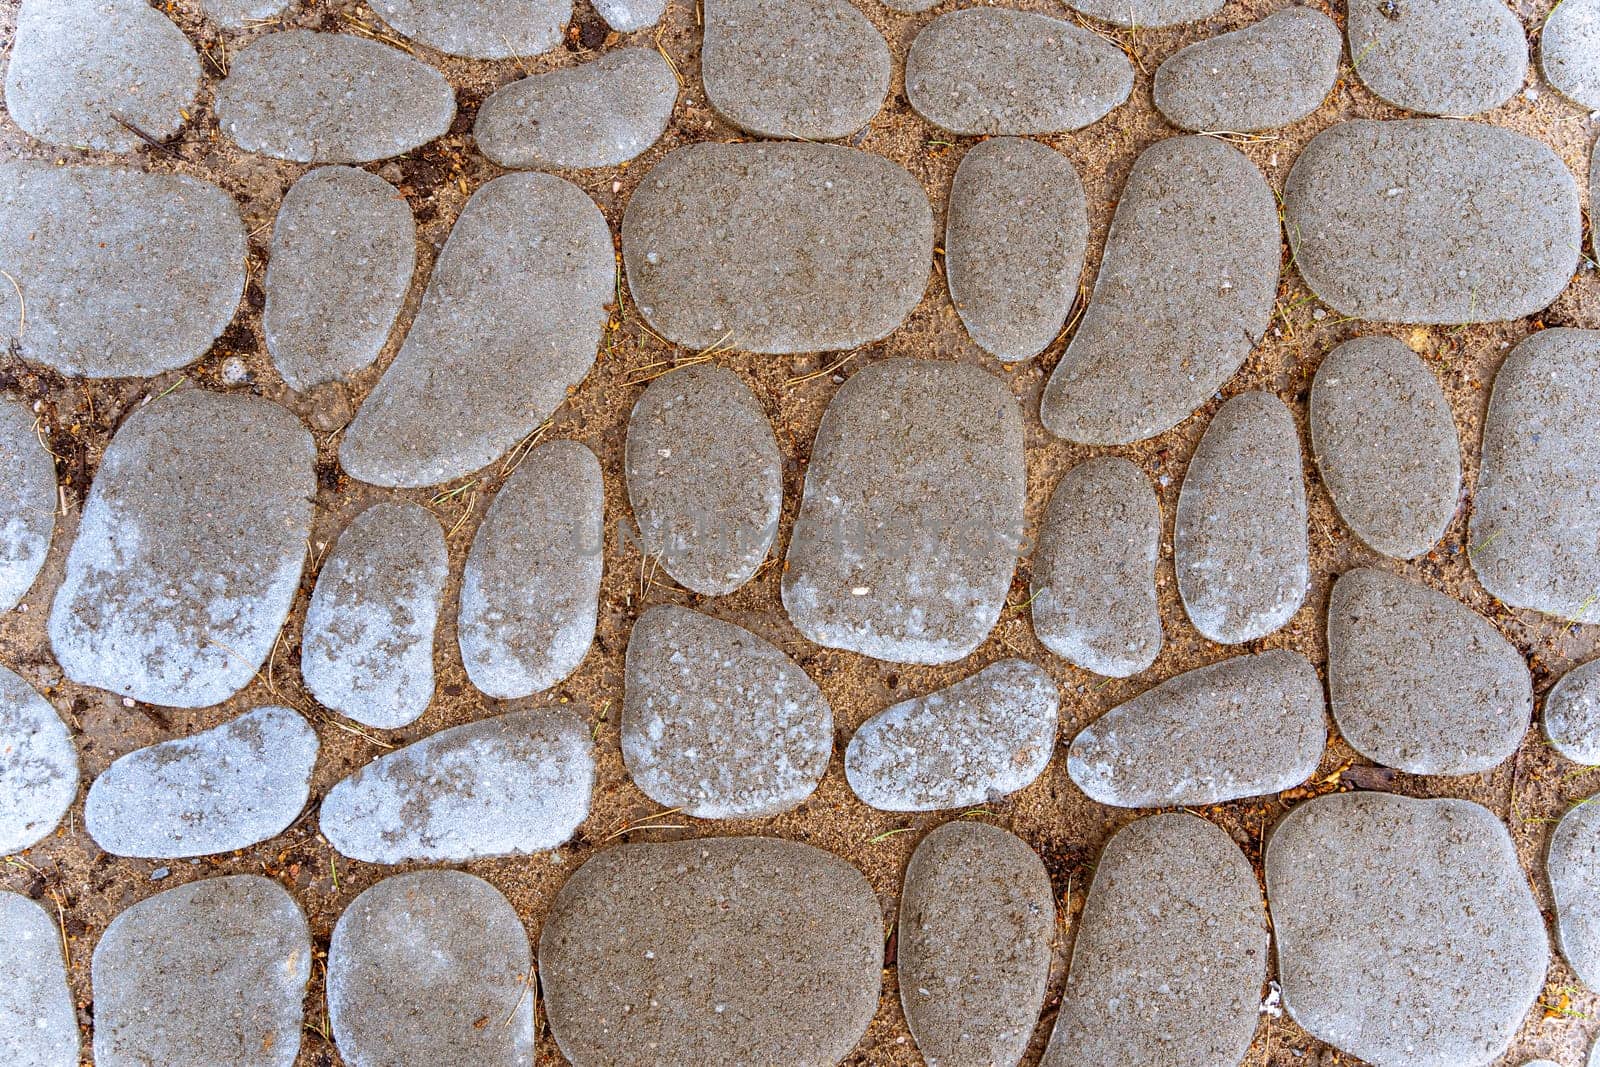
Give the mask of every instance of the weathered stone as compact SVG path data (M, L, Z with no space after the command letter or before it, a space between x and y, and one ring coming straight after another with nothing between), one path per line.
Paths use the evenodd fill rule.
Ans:
M905 321L927 287L933 244L933 217L921 186L899 166L877 155L836 146L812 144L705 144L676 149L642 180L623 213L622 245L629 286L641 314L668 340L691 348L732 347L752 352L781 354L853 348L884 338Z
M1430 115L1468 116L1493 109L1506 102L1522 86L1529 60L1524 28L1514 13L1500 0L1350 0L1347 27L1352 65L1363 83L1382 100L1408 110Z
M1222 9L1224 0L1073 0L1068 6L1093 18L1119 26L1140 29L1159 28L1207 18Z
M1556 911L1557 944L1562 954L1582 982L1591 989L1600 988L1600 806L1590 798L1575 805L1561 818L1551 838L1546 859L1546 867Z
M1220 828L1194 815L1173 813L1143 818L1118 831L1101 853L1079 923L1061 1009L1040 1067L1235 1067L1244 1060L1256 1028L1261 987L1266 975L1269 936L1255 873L1233 840Z
M69 731L52 706L19 676L0 666L0 856L18 852L38 842L55 829L74 800L78 786L77 752Z
M237 30L247 28L254 23L274 18L288 8L290 0L200 0L200 8L223 28Z
M345 856L367 862L393 864L411 861L458 862L481 858L533 854L563 844L588 814L594 778L592 741L583 723L567 712L545 709L516 712L447 729L380 757L333 787L321 805L320 829L331 845Z
M782 581L782 602L799 631L812 642L895 662L937 664L957 661L972 652L995 626L1009 587L1021 533L1025 487L1021 418L1014 400L1000 379L974 367L929 360L892 359L867 366L852 377L831 400L815 438L800 509L792 534Z
M1067 765L1070 777L1092 799L1111 806L1137 808L1215 804L1245 797L1273 794L1305 782L1317 768L1326 738L1322 684L1313 665L1298 653L1281 649L1226 660L1179 675L1112 709L1078 734L1069 748Z
M1545 307L1563 291L1577 266L1581 240L1578 186L1559 156L1541 142L1501 127L1447 120L1363 121L1343 122L1317 136L1297 157L1284 190L1285 225L1300 275L1317 296L1343 315L1385 322L1454 324L1515 319ZM1430 59L1428 66L1449 69Z
M757 837L620 845L596 853L565 882L541 931L537 959L549 1025L562 1053L574 1064L836 1064L851 1051L877 1010L884 939L880 905L859 871L827 852L800 843Z
M576 186L547 174L512 174L491 181L474 193L456 222L437 261L414 322L400 350L346 432L340 452L341 464L356 478L383 486L427 486L467 474L506 454L555 411L593 365L615 283L614 251L606 222L592 201Z
M0 892L0 943L7 945L6 962L0 965L0 1056L9 1067L78 1067L80 1046L77 1018L60 948L61 936L45 908L18 893Z
M111 440L94 480L48 623L52 649L65 674L73 680L150 703L181 707L203 707L223 702L250 682L271 651L298 589L312 516L315 447L311 436L291 414L261 398L188 389L136 408Z
M974 145L961 160L951 188L945 241L947 278L952 300L970 336L981 348L1003 361L1023 360L1039 354L1060 332L1077 293L1088 233L1084 190L1068 158L1037 142L1016 138L997 138Z
M1544 925L1506 829L1488 809L1460 799L1421 800L1392 794L1358 792L1324 796L1300 804L1273 829L1266 851L1265 872L1284 1005L1293 1019L1314 1037L1378 1067L1483 1067L1503 1053L1543 985L1549 953Z
M54 532L57 497L54 462L43 444L33 413L23 404L0 399L0 613L14 608L28 592L43 565Z
M1600 111L1600 0L1561 0L1546 19L1540 34L1540 64L1545 77L1555 88L1585 108Z
M402 35L447 54L480 59L516 59L544 53L562 43L564 29L572 14L572 0L429 0L373 0L372 9Z
M1210 137L1171 137L1153 143L1134 163L1113 219L1090 303L1048 383L1041 404L1041 419L1051 434L1084 444L1129 444L1162 433L1185 419L1236 372L1269 325L1278 282L1280 253L1277 202L1259 171L1239 150Z
M1568 671L1546 695L1544 703L1543 724L1545 734L1551 745L1565 758L1587 766L1600 765L1600 660L1593 660Z
M976 822L950 822L922 839L907 866L899 913L897 965L902 1009L924 1061L931 1067L984 1064L994 1067L1016 1067L1025 1053L1043 1003L1055 936L1056 909L1052 886L1042 861L1025 842L1000 827Z
M914 14L929 10L937 5L941 0L879 0L884 6L895 11L907 14Z
M668 0L593 0L593 7L612 29L620 33L627 33L654 27L665 13Z

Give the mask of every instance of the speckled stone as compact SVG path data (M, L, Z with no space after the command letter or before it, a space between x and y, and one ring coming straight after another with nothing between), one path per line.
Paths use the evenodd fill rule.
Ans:
M982 642L998 620L1014 570L1023 517L1024 489L1023 434L1019 409L1003 382L979 368L934 360L894 359L868 365L850 378L829 403L816 436L782 578L782 601L792 621L807 640L893 662L937 664L961 660Z
M563 1055L576 1067L612 1064L837 1064L854 1048L878 1007L885 930L879 903L862 874L842 859L804 844L759 836L620 845L601 850L564 883L542 928L538 950L539 973L550 1028Z
M1119 26L1143 29L1159 28L1204 19L1218 12L1223 6L1224 0L1073 0L1068 6L1090 17Z
M594 9L612 29L620 33L628 33L654 27L664 14L667 7L667 0L593 0Z
M372 9L400 34L446 54L479 59L519 59L544 53L560 44L572 11L572 0L373 0Z
M6 962L0 964L0 1056L9 1067L79 1067L80 1044L77 1016L60 949L60 934L53 920L43 907L18 893L0 892L0 941L7 945Z
M36 416L23 403L0 399L0 613L11 610L28 593L45 560L55 528L57 493L54 462L35 427Z
M1226 832L1197 816L1175 813L1142 818L1122 829L1108 842L1099 859L1079 923L1061 1009L1040 1067L1235 1067L1244 1060L1256 1028L1261 987L1266 976L1269 935L1260 892L1252 866Z
M21 677L0 666L0 856L18 852L45 838L60 822L76 797L79 777L76 748L70 732L52 706Z
M1352 64L1363 83L1378 97L1398 107L1424 114L1463 117L1488 111L1506 102L1523 85L1528 63L1528 48L1523 24L1501 0L1349 0L1347 27Z
M1545 22L1540 35L1540 64L1545 77L1555 88L1585 108L1600 111L1600 0L1560 0Z
M290 0L199 0L201 10L222 27L234 30L248 28L255 22L262 21L276 17L289 7Z
M1588 766L1600 765L1600 660L1594 660L1569 670L1552 688L1544 699L1543 724L1545 736L1560 754L1571 761Z
M1167 120L1182 130L1256 132L1289 125L1309 116L1323 103L1337 79L1342 51L1340 28L1327 16L1311 7L1286 7L1243 29L1202 40L1173 54L1157 68L1153 85L1154 104Z
M1377 1067L1483 1067L1503 1053L1542 989L1549 956L1544 924L1505 827L1487 808L1459 799L1422 800L1386 793L1357 792L1324 796L1301 803L1270 833L1264 867L1284 1003L1291 1017L1312 1036Z
M1559 822L1551 838L1546 859L1546 868L1556 909L1557 944L1562 954L1582 982L1591 989L1600 988L1600 805L1588 798L1569 809Z
M1171 137L1155 142L1137 157L1119 200L1090 302L1044 392L1040 419L1052 434L1080 444L1126 444L1158 435L1183 421L1237 371L1269 325L1278 284L1280 255L1277 202L1271 189L1247 157L1213 137Z
M1055 938L1056 909L1052 886L1042 861L1024 841L1000 827L978 822L958 821L945 824L922 839L907 866L899 912L897 965L902 1009L927 1067L964 1067L975 1064L1016 1067L1026 1050L1044 1000Z

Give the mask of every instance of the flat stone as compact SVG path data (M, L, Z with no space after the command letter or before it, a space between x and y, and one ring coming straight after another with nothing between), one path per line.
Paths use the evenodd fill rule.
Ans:
M1218 643L1237 644L1264 636L1284 626L1302 605L1310 582L1308 516L1297 429L1287 408L1272 393L1248 392L1233 397L1217 411L1190 460L1179 495L1174 526L1174 561L1178 587L1187 615L1203 636Z
M1327 15L1308 7L1286 7L1242 29L1203 40L1179 50L1159 65L1153 83L1154 105L1170 123L1185 130L1248 132L1270 130L1295 123L1315 112L1332 90L1338 74L1343 47L1339 27Z
M897 12L908 14L920 13L931 9L939 4L940 0L880 0L883 6Z
M187 365L204 354L233 318L244 288L245 233L234 202L221 188L193 178L106 167L57 167L41 162L0 163L0 262L16 279L26 303L26 323L11 285L0 286L0 337L15 340L19 355L70 375L98 378L152 375Z
M671 342L700 350L719 345L757 353L782 354L849 349L883 339L905 321L927 288L933 245L933 220L925 192L905 170L880 156L842 147L813 144L700 144L675 150L643 179L623 212L622 247L630 291L647 322Z
M869 365L851 377L829 403L816 436L782 578L782 603L801 634L815 643L895 662L937 664L961 660L983 642L997 621L1009 588L1021 534L1025 486L1022 424L1016 403L1002 381L975 367L929 360L891 359Z
M0 892L0 941L7 945L6 963L0 966L0 1054L10 1067L79 1067L80 1041L76 1013L60 949L60 935L53 919L40 905L17 893Z
M1600 806L1590 798L1573 805L1561 819L1551 837L1546 858L1546 867L1556 911L1557 944L1562 955L1585 985L1592 989L1600 987Z
M1550 304L1566 286L1577 267L1581 240L1578 186L1560 158L1543 143L1501 127L1447 120L1363 121L1342 122L1319 135L1298 155L1284 189L1285 224L1297 268L1312 292L1342 315L1384 322L1455 324L1509 320L1526 316ZM1432 58L1429 68L1450 69Z
M1561 755L1574 762L1588 766L1600 765L1600 660L1594 660L1568 671L1551 689L1544 699L1543 725L1546 738Z
M881 906L861 873L837 856L803 844L760 836L621 845L601 850L564 883L540 932L538 962L549 1026L563 1055L574 1065L626 1064L836 1064L853 1049L878 1007L884 936Z
M370 172L348 167L326 167L309 172L294 184L284 198L273 226L271 253L266 276L263 332L275 366L291 388L302 391L319 384L341 380L374 363L386 342L410 288L416 256L416 227L407 201L392 185Z
M1394 559L1412 559L1424 554L1440 541L1456 510L1461 484L1460 442L1448 402L1434 373L1407 346L1392 338L1375 334L1339 344L1321 363L1314 377L1310 400L1311 447L1322 479L1342 519L1367 546Z
M576 671L592 644L597 622L604 534L602 474L594 454L577 441L557 440L534 448L500 489L477 532L464 567L459 602L458 639L464 667L474 686L491 697L514 700L550 689Z
M1284 1005L1295 1022L1317 1039L1379 1067L1482 1067L1503 1053L1542 989L1549 955L1544 924L1506 829L1488 809L1460 799L1421 800L1387 793L1359 792L1324 796L1301 803L1270 833L1264 867Z
M434 695L434 638L449 569L446 543L440 524L426 508L410 503L382 502L362 512L340 536L319 575L305 618L299 666L308 689L320 703L362 723L380 729L396 729L415 721L425 712Z
M38 842L55 829L76 797L79 777L76 748L70 732L52 706L21 677L0 666L0 856L18 852Z
M1055 939L1056 908L1052 886L1042 861L1024 841L999 827L981 822L947 822L923 838L907 866L899 912L897 965L902 1009L924 1061L931 1067L971 1064L1016 1067L1025 1053L1043 1003Z
M1072 0L1069 7L1093 18L1122 27L1144 29L1160 28L1207 18L1222 9L1224 0Z
M878 112L889 90L891 61L889 49L880 32L847 0L705 0L701 62L702 79L707 102L722 120L758 136L826 140L844 137L864 127Z
M620 33L628 33L654 27L665 13L668 0L593 0L594 9L612 29Z
M572 0L434 0L373 0L373 11L403 36L450 55L482 59L518 59L550 51L563 41L563 32L572 14Z
M1531 677L1520 653L1491 623L1451 597L1380 570L1359 567L1340 576L1331 594L1328 609L1328 682L1332 713L1347 744L1372 761L1416 774L1441 775L1473 774L1496 767L1515 752L1531 721L1533 702Z
M963 157L951 186L945 242L947 278L952 301L975 344L1002 361L1017 361L1037 355L1059 334L1078 291L1088 233L1084 190L1075 169L1065 156L1037 142L1018 138L997 138L975 144Z
M1143 472L1126 458L1103 456L1087 460L1064 475L1049 498L1034 554L1030 594L1034 634L1046 648L1080 667L1108 677L1128 677L1147 669L1155 660L1163 644L1156 576L1162 522L1158 499Z
M494 180L476 190L457 220L436 263L415 320L401 348L347 430L340 452L341 463L354 477L377 485L410 487L436 484L474 471L505 455L556 410L592 367L615 289L615 263L610 231L594 202L576 186L547 174L511 174Z
M227 29L237 30L250 27L252 23L275 18L289 7L290 0L199 0L201 10L218 24Z
M1155 142L1137 157L1117 206L1091 299L1072 339L1046 386L1040 416L1047 430L1069 441L1087 444L1125 444L1155 436L1180 423L1230 379L1268 329L1278 284L1280 255L1277 201L1257 168L1237 149L1210 137L1172 137Z
M534 1060L534 1001L531 948L520 917L502 894L484 880L458 871L430 870L396 875L366 890L347 907L335 927L329 946L327 985L330 1022L341 1058L352 1067L413 1063L441 1067L532 1067Z
M455 115L455 96L443 74L402 51L361 36L294 29L261 35L231 57L229 76L217 86L215 107L220 130L244 150L302 163L360 163L402 155L448 132Z
M1540 36L1540 63L1545 78L1558 90L1585 108L1600 111L1600 0L1562 0L1545 21Z
M9 611L19 603L32 586L46 558L55 527L57 496L54 462L35 428L35 416L24 403L0 399L0 612Z
M1600 332L1558 328L1535 333L1512 350L1497 373L1484 425L1480 470L1467 539L1473 570L1489 593L1510 607L1534 609L1573 622L1600 623L1600 500L1600 410L1594 399L1600 392Z
M294 416L268 401L241 394L218 394L190 388L137 407L116 432L96 474L54 602L49 629L52 650L68 678L144 702L175 707L205 707L223 702L248 684L269 655L298 590L312 518L315 447L311 436Z
M201 1063L256 1067L290 1067L296 1062L304 1019L302 1005L311 970L313 947L306 920L296 902L276 881L247 875L204 879L157 894L125 910L107 928L93 951L94 1059L98 1067L148 1067L152 1064Z
M1401 4L1384 0L1350 0L1346 27L1352 64L1362 82L1378 97L1400 108L1424 114L1464 117L1490 110L1506 102L1522 87L1528 64L1528 48L1523 24L1501 0L1406 0Z
M1222 661L1178 675L1107 712L1077 735L1068 751L1068 775L1090 798L1110 806L1136 808L1208 805L1246 797L1270 795L1302 784L1316 771L1326 739L1323 690L1314 666L1301 654L1281 649Z
M644 550L658 559L668 575L693 592L713 596L729 593L745 584L765 561L776 536L782 501L782 457L764 408L737 374L713 363L676 370L653 381L635 404L627 426L625 470L628 496Z
M679 90L678 80L663 56L652 48L615 49L588 63L528 77L497 90L480 106L473 133L482 153L504 167L541 168L589 168L614 166L637 157L657 141L668 127Z
M1061 1008L1040 1067L1234 1067L1244 1061L1258 1022L1260 991L1266 975L1269 935L1258 882L1249 862L1226 832L1196 815L1173 813L1141 819L1120 830L1106 845L1097 864L1077 932Z
M889 707L866 721L851 738L845 754L845 770L850 787L865 804L884 811L926 811L980 805L1000 799L1031 784L1043 772L1054 749L1060 698L1054 681L1038 666L1014 658L996 663L948 687Z
M366 862L393 864L411 861L451 863L490 857L524 855L550 850L565 842L588 814L595 772L592 743L585 725L568 712L543 709L517 712L447 729L380 757L334 786L321 804L320 827L323 835L340 854Z

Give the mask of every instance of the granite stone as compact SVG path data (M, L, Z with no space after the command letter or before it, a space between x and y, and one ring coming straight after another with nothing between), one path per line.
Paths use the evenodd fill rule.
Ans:
M1563 815L1551 837L1546 858L1546 869L1556 910L1556 931L1559 950L1582 982L1591 989L1600 988L1600 805L1589 798L1576 804Z
M1559 679L1544 699L1543 724L1545 736L1558 753L1571 761L1588 766L1600 765L1600 660L1592 660L1569 671Z
M1600 111L1600 0L1560 0L1544 23L1539 39L1540 65L1546 80L1560 92L1587 109Z
M1528 64L1528 48L1523 24L1501 0L1349 0L1347 27L1352 65L1365 86L1383 100L1398 107L1423 114L1465 117L1500 107L1522 87Z
M372 0L372 9L401 35L449 55L480 59L522 59L549 51L562 43L564 31L572 13L572 0Z
M289 6L291 0L199 0L201 10L224 29L237 30L246 29L256 23L271 19L283 13Z
M1072 0L1067 6L1090 17L1122 27L1141 29L1161 28L1204 19L1222 10L1224 0Z
M27 594L45 561L56 526L57 492L54 463L42 440L42 428L36 430L36 417L23 403L0 399L0 613L12 610Z
M77 750L70 732L53 707L20 676L0 666L0 856L19 852L42 840L56 828L76 797L79 778Z
M594 9L612 29L620 33L629 33L654 27L664 14L667 7L667 0L593 0Z
M5 963L0 963L0 1057L10 1067L79 1067L80 1043L77 1016L63 961L60 936L54 921L43 907L19 893L0 892L0 942L6 945Z

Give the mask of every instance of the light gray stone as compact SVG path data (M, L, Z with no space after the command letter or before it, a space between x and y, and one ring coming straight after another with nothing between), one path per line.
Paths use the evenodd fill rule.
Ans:
M1585 108L1600 111L1600 0L1560 0L1544 23L1540 36L1540 63L1545 78L1558 90Z
M1557 942L1560 952L1583 983L1591 989L1600 988L1600 805L1591 797L1576 804L1563 815L1551 837L1546 858L1546 868L1555 905Z
M55 829L76 797L79 778L76 747L69 731L52 706L21 677L0 666L0 856L18 852L40 841Z
M1528 63L1528 50L1523 24L1501 0L1349 0L1347 27L1352 64L1362 82L1378 97L1398 107L1425 114L1462 117L1488 111L1506 102L1522 86Z
M372 9L400 34L446 54L479 59L517 59L537 55L559 46L572 11L572 0L389 0L373 0Z
M1229 659L1181 674L1114 708L1080 732L1069 747L1067 766L1070 777L1087 795L1101 804L1133 808L1205 805L1280 792L1306 782L1318 766L1326 739L1322 685L1314 666L1300 653L1282 649Z
M77 1017L62 957L60 934L54 922L44 908L18 893L0 892L0 941L7 945L6 962L0 966L0 1053L8 1067L78 1067L80 1047Z
M1547 694L1544 701L1543 722L1544 733L1552 746L1565 758L1587 766L1600 765L1600 660L1593 660L1567 672Z
M852 790L868 806L889 811L926 811L969 806L996 801L1031 784L1045 769L1055 746L1060 698L1055 684L1043 670L1022 660L1010 659L998 662L946 688L893 705L864 722L851 739L845 754L845 771Z
M829 403L816 436L782 578L782 603L801 634L815 643L894 662L938 664L961 660L983 642L999 618L1014 570L1023 516L1025 481L1021 417L1014 400L1002 381L975 367L928 360L893 359L868 365L850 378Z
M1222 9L1224 0L1073 0L1068 6L1090 17L1122 27L1145 29L1165 27L1207 18Z
M759 837L619 845L596 853L565 882L540 932L538 962L549 1026L563 1055L576 1067L610 1064L837 1064L856 1046L878 1006L884 937L881 907L864 877L848 863L824 851L799 843Z
M1459 799L1422 800L1386 793L1357 792L1322 796L1299 805L1273 829L1266 848L1265 873L1284 1005L1292 1018L1312 1036L1377 1067L1483 1067L1502 1054L1542 989L1549 956L1544 924L1505 828L1487 808Z
M510 451L561 405L593 365L615 286L614 250L605 219L583 190L555 176L529 173L502 176L477 189L458 218L437 261L414 322L400 350L346 432L340 452L341 463L354 477L377 485L411 487L435 484L476 471Z
M137 408L116 432L96 474L54 603L48 628L53 652L68 678L149 703L180 707L206 707L226 700L250 682L271 651L298 590L312 517L315 448L311 436L293 416L265 399L188 388Z
M1159 65L1153 83L1154 105L1174 125L1184 130L1250 132L1268 130L1296 123L1316 111L1332 89L1338 75L1343 43L1338 26L1327 15L1309 7L1290 6L1240 30L1199 41L1175 53Z
M628 33L654 27L664 14L667 7L667 0L593 0L594 8L612 29L620 33Z
M904 322L927 288L933 245L933 217L922 187L901 167L877 155L836 146L812 144L703 144L676 149L642 180L623 213L622 247L630 290L643 317L669 341L692 348L729 347L757 353L782 354L854 348L884 338Z
M905 14L913 14L927 11L938 5L941 0L878 0L884 6L894 11Z
M200 0L200 9L224 28L235 30L249 28L252 24L274 18L288 8L290 0Z
M1041 421L1052 434L1080 444L1125 444L1155 436L1180 423L1230 379L1268 329L1278 285L1280 254L1277 202L1271 189L1247 156L1214 138L1196 136L1159 139L1137 157L1119 200L1090 302L1046 387L1041 404Z
M35 416L23 403L0 399L0 613L13 609L28 592L45 561L54 531L57 496L54 462L35 427Z

